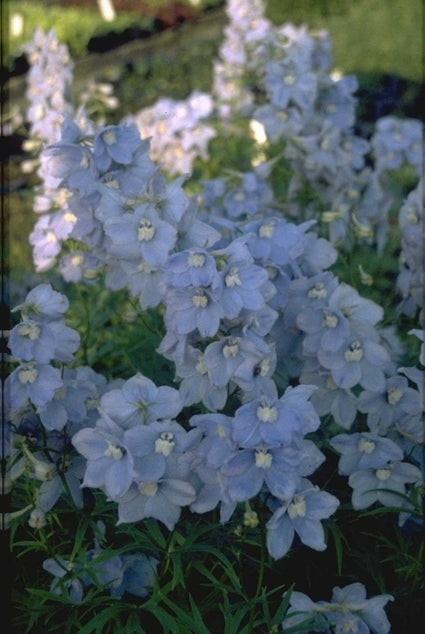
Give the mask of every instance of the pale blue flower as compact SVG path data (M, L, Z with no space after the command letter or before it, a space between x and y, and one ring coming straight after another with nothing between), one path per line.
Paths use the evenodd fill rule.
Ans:
M108 253L120 259L128 259L145 260L149 266L155 267L165 264L170 251L175 245L177 234L176 229L166 221L161 220L153 204L146 203L136 206L134 211L125 213L118 217L111 217L104 222L104 231L109 240Z
M351 388L359 384L363 387L380 392L385 386L385 366L391 361L386 349L380 344L359 333L353 332L352 336L346 337L337 351L332 351L320 349L317 356L322 366L330 370L336 385L342 388Z
M144 424L163 419L171 419L176 417L181 410L182 404L178 391L173 388L166 386L157 387L150 379L139 373L123 383L121 387L112 389L102 395L100 405L100 412L105 414L116 422L125 430L139 424Z
M49 324L28 319L26 319L13 327L9 336L9 346L12 354L16 359L20 359L26 361L34 360L40 363L46 363L54 358L55 345L55 341L52 333Z
M43 569L54 576L50 586L50 591L55 595L59 595L63 594L65 589L69 594L69 596L73 603L79 604L83 597L83 585L80 579L82 572L82 565L78 562L72 562L61 557L57 557L48 559L43 562Z
M159 422L152 422L147 425L137 425L125 431L123 438L125 445L131 448L131 452L134 459L134 466L135 478L141 481L148 482L156 481L163 476L171 459L178 460L180 455L187 451L199 439L200 433L196 430L186 432L182 426L174 421L163 421Z
M367 414L367 423L370 430L376 433L384 434L396 426L399 421L407 415L412 416L419 415L421 411L421 405L419 392L408 385L406 378L398 375L387 378L383 391L375 392L366 389L359 394L358 403L358 408L360 412Z
M303 436L319 427L320 421L312 405L307 401L316 387L301 385L294 388L288 387L281 399L273 399L259 398L238 408L235 413L234 422L234 439L241 447L248 448L256 447L263 443L273 448L282 444L297 446Z
M280 559L288 552L291 547L296 532L304 544L318 551L326 549L324 530L320 520L327 518L334 513L339 504L338 499L329 493L320 490L305 479L301 478L295 494L290 500L284 500L282 505L276 510L266 525L267 533L267 547L270 554L274 559Z
M165 321L167 328L173 331L178 335L186 335L197 330L202 337L212 337L217 334L220 325L220 321L223 316L223 310L219 301L220 297L220 293L219 289L199 286L201 287L190 287L183 289L170 288L167 292L167 300L165 317Z
M320 417L331 414L337 423L346 429L350 429L357 415L357 398L350 389L341 388L336 385L329 370L325 370L313 357L306 360L299 377L301 383L305 384L314 385L318 388L311 396L311 401L317 413Z
M110 591L113 596L123 597L124 591L142 598L147 597L155 583L157 575L158 560L152 557L137 553L124 553L120 558L122 565L122 577L120 585L114 584L110 587Z
M107 171L113 162L126 165L132 163L133 154L140 144L141 141L139 132L135 126L123 125L114 126L110 125L100 129L94 138L93 156L96 167L101 171Z
M233 418L220 413L210 413L191 416L190 424L203 432L203 437L196 451L197 454L201 456L206 465L216 470L223 465L226 460L232 456L237 448L237 444L233 438Z
M196 403L203 403L209 410L214 411L222 409L227 401L228 395L227 384L222 387L214 385L208 373L208 370L204 360L204 354L198 349L189 345L185 347L184 360L176 363L176 375L181 381L179 387L179 391L183 404L187 406Z
M83 492L81 486L84 473L85 461L82 456L66 456L66 470L60 473L56 471L52 479L42 482L37 494L38 498L38 507L45 513L52 509L61 496L66 492L71 494L73 502L78 509L83 508Z
M171 531L180 517L182 507L187 506L196 500L195 488L185 480L166 476L155 482L138 481L132 484L128 491L118 499L118 524L133 522L152 517L163 523Z
M372 468L356 471L349 476L348 482L352 490L352 504L354 509L359 510L367 508L376 502L380 502L383 506L391 506L405 508L409 505L406 497L406 483L420 483L422 478L420 469L411 463L397 461L393 462L389 462L377 469Z
M303 622L310 623L310 631L330 632L330 626L336 634L341 634L345 632L355 634L389 634L391 626L384 611L384 606L394 598L389 594L380 595L367 599L365 587L358 581L342 588L334 587L331 602L321 600L316 603L303 593L292 590L290 597L290 605L283 623L284 630L295 627L299 625L304 631Z
M190 286L208 286L218 280L218 275L214 258L206 251L198 248L184 251L171 255L166 263L165 272L165 282L169 285L176 288L182 288Z
M18 410L24 407L29 399L35 406L42 406L52 399L56 390L62 387L63 383L60 370L49 365L31 362L19 366L6 378L5 387L5 392L9 400L9 406L12 411Z
M386 465L388 461L398 461L403 459L403 452L397 444L388 438L383 437L369 432L360 432L362 433L342 434L335 436L330 440L330 444L341 454L338 465L338 470L341 475L349 475L356 471L372 468L376 469Z
M245 231L251 234L248 241L248 246L252 254L255 258L266 262L270 261L275 264L282 265L286 265L303 253L304 233L307 226L288 223L282 218L272 217L261 220L257 220L250 222L245 225Z
M393 600L392 595L380 595L367 599L366 596L366 590L363 584L357 582L349 585L344 588L334 587L332 594L331 605L339 604L342 612L347 610L355 613L356 617L367 625L374 634L386 634L390 632L390 624L384 610L386 603Z
M236 502L246 501L257 495L265 485L273 495L282 499L291 499L296 490L299 478L297 471L299 456L296 450L289 448L274 448L261 447L253 449L244 449L237 452L226 460L220 471L227 477L227 488L230 500Z
M129 446L125 444L124 431L112 422L102 419L95 428L83 428L72 437L72 443L79 453L87 459L87 463L82 486L103 489L108 497L113 500L117 500L127 492L133 482L134 472L134 460Z
M69 307L69 303L68 299L65 295L53 290L51 284L46 283L39 284L29 291L23 303L15 307L12 312L20 311L23 319L30 319L46 321L57 319L62 317Z

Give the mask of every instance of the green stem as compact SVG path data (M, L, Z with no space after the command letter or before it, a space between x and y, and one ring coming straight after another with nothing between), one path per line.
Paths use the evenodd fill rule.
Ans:
M255 595L250 601L249 622L249 628L248 630L249 634L254 634L255 620L255 607L261 593L264 581L265 567L266 540L264 526L263 522L260 520L261 548L260 560L259 565L259 569L256 588Z

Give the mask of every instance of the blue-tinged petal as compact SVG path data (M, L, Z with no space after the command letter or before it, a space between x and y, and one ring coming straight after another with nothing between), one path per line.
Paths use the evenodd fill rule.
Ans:
M274 559L279 559L286 555L292 544L294 536L294 529L289 519L285 516L282 517L278 523L274 525L272 516L271 520L266 524L267 532L266 542L268 551Z
M72 443L79 453L89 460L96 460L104 456L108 445L106 441L95 429L89 428L84 428L75 434L72 439Z
M166 479L161 482L161 491L168 500L174 504L181 506L189 505L196 500L196 493L194 487L188 482L182 480L172 479Z
M111 499L116 500L127 492L132 482L133 476L132 461L128 455L125 455L122 459L114 461L109 467L105 475L105 490L107 494Z
M160 491L156 496L151 497L147 497L144 512L146 518L151 517L161 521L170 530L172 530L180 517L181 511L181 507L175 504L171 503L167 496L163 495Z
M326 545L324 537L324 530L320 521L303 517L297 517L292 520L294 528L303 543L308 546L316 550L321 551L326 549Z

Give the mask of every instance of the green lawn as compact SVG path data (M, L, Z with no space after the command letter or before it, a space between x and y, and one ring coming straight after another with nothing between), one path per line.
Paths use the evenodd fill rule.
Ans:
M267 4L267 16L276 23L291 22L298 24L305 23L311 27L328 29L332 39L336 66L345 72L366 73L384 73L397 74L407 79L421 82L422 76L423 5L422 0L269 0ZM38 1L9 0L8 7L9 14L17 12L24 16L24 33L22 39L9 39L10 50L15 52L19 43L29 38L35 25L45 29L54 27L60 39L66 41L70 47L72 55L82 54L89 39L94 35L113 29L119 31L133 25L148 27L152 22L147 18L142 22L132 14L118 13L116 21L112 23L104 23L99 12L93 9L69 8L62 7L59 1L46 3ZM163 5L166 0L145 0L145 4L155 7ZM203 6L220 5L219 0L203 0Z

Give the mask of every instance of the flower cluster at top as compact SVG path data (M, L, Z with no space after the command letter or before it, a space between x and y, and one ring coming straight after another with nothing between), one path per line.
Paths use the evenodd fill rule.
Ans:
M130 115L123 121L127 123L134 123L139 130L142 138L151 138L150 155L152 160L160 162L169 174L173 176L180 174L189 175L192 171L194 158L199 157L205 161L208 157L208 142L217 135L214 128L203 123L203 119L209 118L213 110L213 102L211 96L205 93L193 92L186 100L178 101L163 97L152 106L143 109L134 115Z
M78 365L79 334L65 323L68 299L49 284L39 284L17 306L22 320L10 331L9 346L16 367L7 379L8 415L13 429L10 448L12 480L29 473L36 484L29 524L37 529L61 497L69 493L77 509L83 507L83 489L99 490L116 505L119 525L154 518L172 530L186 507L195 515L219 508L220 521L227 522L243 503L246 527L264 523L268 553L278 560L299 542L318 551L326 549L324 524L341 502L317 484L317 471L326 459L314 440L322 432L329 451L338 454L338 472L347 482L355 511L381 504L400 514L400 524L412 516L422 482L421 461L424 369L400 366L401 345L393 328L383 326L384 310L329 270L337 259L336 245L347 246L353 229L357 238L384 248L392 197L385 187L386 173L407 163L418 180L421 139L418 121L381 120L370 142L354 135L355 78L332 78L330 48L326 33L314 38L304 29L272 27L263 15L262 3L231 0L227 6L231 20L217 66L213 96L194 94L185 102L164 101L119 125L101 125L63 110L61 122L41 153L38 173L44 186L34 205L40 216L29 238L38 272L57 266L65 282L102 282L109 291L126 290L142 310L157 308L165 330L157 351L175 366L175 386L161 385L141 372L109 382L90 367ZM188 196L183 176L199 153L203 157L214 129L198 122L210 116L213 106L228 121L237 101L242 114L263 127L263 143L277 149L273 160L255 162L251 170L201 181L199 195ZM335 588L332 603L315 603L300 593L292 592L289 619L294 625L307 618L318 618L318 629L385 634L389 627L382 609L389 595L367 600L363 585L353 584L344 589ZM401 269L397 283L403 298L400 310L414 318L423 305L418 228L423 225L420 181L400 207ZM108 560L108 566L95 565L95 573L116 596L152 585L157 560L137 555ZM43 567L54 576L52 591L57 591L73 563L48 559ZM284 165L290 176L282 199L276 199L271 176L276 165ZM89 582L83 567L70 576L69 589L76 602ZM259 104L244 83L246 69L257 77L265 103ZM253 500L262 502L262 517L249 505ZM102 546L97 542L89 557L96 557ZM414 329L409 333L423 341L422 331ZM153 157L164 159L168 172Z

